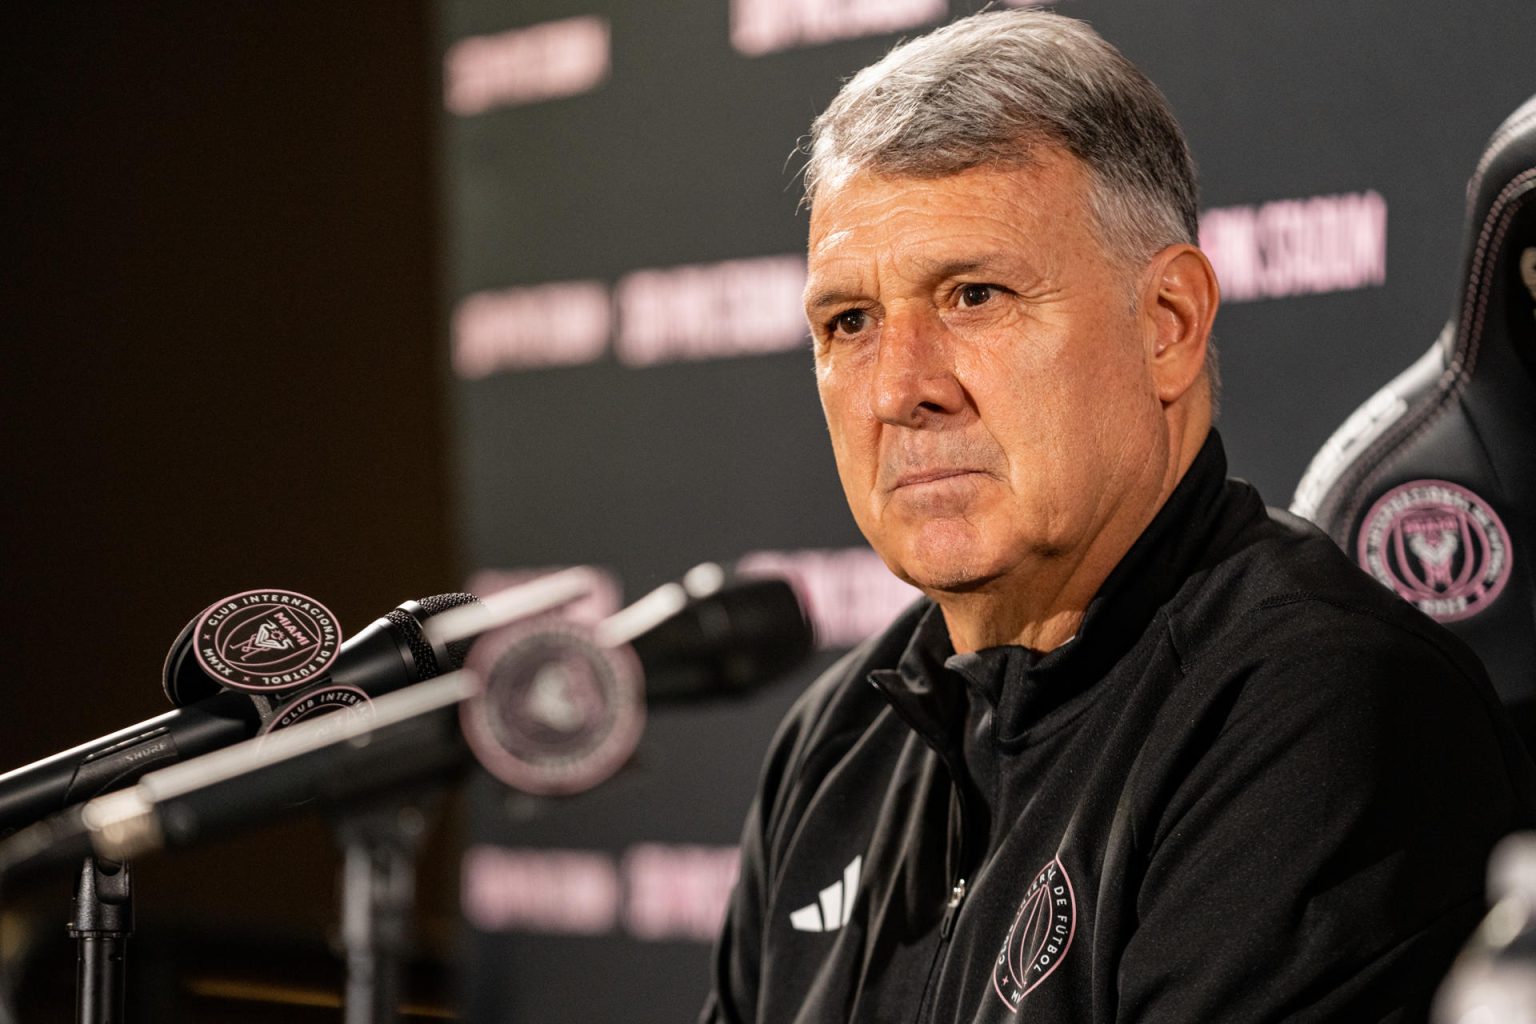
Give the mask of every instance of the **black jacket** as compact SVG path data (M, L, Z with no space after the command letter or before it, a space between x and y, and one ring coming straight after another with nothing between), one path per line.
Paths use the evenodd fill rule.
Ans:
M1423 1019L1430 996L1483 910L1482 884L1489 847L1506 832L1536 823L1536 773L1505 721L1477 660L1456 639L1361 573L1316 529L1282 513L1268 513L1249 485L1225 479L1225 457L1214 431L1183 481L1092 602L1074 640L1044 655L1013 646L954 656L939 610L923 600L880 636L849 654L804 694L777 734L744 832L741 874L716 956L715 986L701 1020L716 1022L1097 1022L1402 1021Z

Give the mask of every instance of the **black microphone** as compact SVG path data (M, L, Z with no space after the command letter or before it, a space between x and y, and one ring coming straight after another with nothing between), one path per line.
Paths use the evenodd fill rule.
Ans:
M132 789L100 797L45 820L0 844L0 876L91 855L119 861L158 849L179 847L267 822L312 801L327 806L371 798L404 785L452 776L472 762L461 726L461 710L522 696L515 686L502 687L496 677L482 683L472 672L458 672L377 699L368 712L310 722L149 774ZM594 632L600 644L629 642L636 653L649 650L661 677L671 679L662 700L698 699L749 692L807 655L812 647L811 626L788 584L781 580L757 580L698 597L688 594L683 605L666 611L676 594L657 602L665 587L600 624ZM722 676L679 669L687 658L726 669ZM541 666L516 665L510 676L538 674ZM560 636L558 626L544 632L524 631L526 637ZM518 757L527 751L504 751Z
M632 645L644 669L646 703L688 702L702 698L743 696L757 690L764 681L788 672L808 656L814 645L812 626L794 589L779 577L738 581L710 592L708 597L690 601L680 610L634 637L615 637Z
M218 690L187 654L190 649L189 631L183 631L166 662L166 692L178 703L209 693L175 710L0 775L0 835L33 822L73 804L131 784L150 771L252 738L262 726L261 710L248 693ZM352 686L373 697L460 667L471 639L444 640L429 636L423 624L441 613L476 602L475 596L458 592L407 601L343 643L328 671L305 691L332 685Z

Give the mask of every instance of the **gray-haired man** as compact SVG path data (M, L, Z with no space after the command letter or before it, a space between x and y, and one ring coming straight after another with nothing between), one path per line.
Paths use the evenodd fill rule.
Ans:
M742 872L721 941L707 1022L1415 1020L1480 912L1483 860L1498 836L1536 820L1536 781L1473 657L1454 639L1358 572L1318 532L1266 510L1250 487L1229 480L1213 421L1214 372L1208 343L1219 287L1196 242L1194 181L1182 135L1156 88L1085 25L1046 13L1015 11L979 15L904 45L850 81L813 129L806 193L811 210L807 311L814 334L817 380L843 485L857 523L892 570L928 595L883 635L854 651L805 694L776 737L744 835Z

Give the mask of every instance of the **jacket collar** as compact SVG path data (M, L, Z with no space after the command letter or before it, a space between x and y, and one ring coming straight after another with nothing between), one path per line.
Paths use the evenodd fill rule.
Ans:
M966 692L995 711L1001 741L1021 740L1030 728L1103 676L1133 646L1184 581L1225 546L1217 535L1238 510L1240 522L1264 511L1251 489L1226 487L1227 462L1219 435L1212 429L1190 467L1151 522L1091 600L1075 637L1045 654L1014 644L955 655L940 609L932 605L921 618L894 670L873 671L870 677L909 722L932 742L952 743L969 703ZM1236 510L1233 504L1248 504L1251 508Z

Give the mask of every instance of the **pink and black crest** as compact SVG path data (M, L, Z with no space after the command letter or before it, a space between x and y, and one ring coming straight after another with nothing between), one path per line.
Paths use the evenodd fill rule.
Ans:
M1508 532L1496 512L1486 501L1465 487L1442 480L1418 480L1396 486L1377 499L1365 518L1359 535L1357 557L1360 565L1384 584L1434 618L1444 622L1468 618L1482 611L1498 597L1509 577L1512 563Z
M1040 869L1032 879L994 965L992 988L1010 1012L1016 1012L1025 998L1054 972L1068 952L1075 934L1076 917L1075 894L1066 869L1058 857Z

